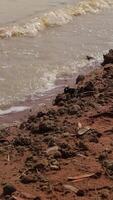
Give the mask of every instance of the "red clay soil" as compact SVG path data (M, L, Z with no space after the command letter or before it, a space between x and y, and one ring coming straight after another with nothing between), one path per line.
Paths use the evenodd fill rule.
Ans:
M21 200L99 200L104 199L113 200L113 52L111 49L108 54L104 57L104 61L101 66L86 76L79 75L73 88L67 87L62 94L57 95L52 106L46 110L31 116L18 127L14 126L1 130L0 137L0 192L1 196L0 199Z

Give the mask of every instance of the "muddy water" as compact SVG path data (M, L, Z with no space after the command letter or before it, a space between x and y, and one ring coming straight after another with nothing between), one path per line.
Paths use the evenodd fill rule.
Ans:
M42 1L36 0L4 0L0 0L0 25L2 25L10 23L16 23L22 21L28 20L28 19L38 15L42 13L42 14L47 12L48 11L56 9L54 8L63 7L65 5L69 4L68 3L72 4L76 2L76 3L80 1L78 0L43 0Z
M2 12L0 12L0 16L1 32L2 36L0 40L0 106L1 110L6 105L10 106L19 101L24 101L30 95L32 99L36 99L46 91L56 87L55 84L56 79L68 79L68 76L78 72L79 69L89 64L86 59L86 55L90 55L95 57L97 61L103 58L101 54L113 46L113 27L112 23L113 15L113 11L111 1L98 1L99 5L96 0L91 0L83 1L87 4L78 4L79 1L71 1L69 4L74 4L73 9L69 5L67 10L68 0L57 0L48 0L39 2L35 0L29 1L24 0L14 1L5 0L0 2L0 10L2 7ZM41 17L37 18L38 13ZM50 11L54 9L54 13ZM2 115L4 112L0 111ZM39 26L36 25L37 21ZM44 27L40 29L39 27Z

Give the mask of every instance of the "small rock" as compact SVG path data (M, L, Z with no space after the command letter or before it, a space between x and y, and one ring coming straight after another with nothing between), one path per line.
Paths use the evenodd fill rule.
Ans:
M15 137L14 143L13 141L14 146L28 146L32 143L31 142L30 138L26 137L17 137L16 139Z
M86 57L87 61L88 59L89 61L94 59L94 57L90 56L87 55Z
M68 110L66 107L62 107L58 109L58 111L59 115L62 115L67 114Z
M39 131L40 133L44 133L49 132L54 130L56 126L55 125L54 121L50 120L46 120L48 121L42 122L39 124Z
M89 96L93 95L95 90L94 83L91 81L87 81L84 86L79 88L78 90L78 94L83 97Z
M66 158L72 157L76 155L76 153L75 149L71 148L73 147L66 142L64 142L60 144L60 151L63 159L68 159Z
M81 142L77 143L77 145L80 151L87 151L88 149L88 148L84 143L80 141Z
M40 161L35 164L33 168L34 169L39 171L42 172L45 170L46 170L46 169L48 165L48 161L45 159L44 159Z
M53 103L55 105L59 105L60 107L60 104L62 106L66 100L66 95L64 94L58 94L55 99ZM61 104L60 103L61 101Z
M72 157L74 157L76 155L76 151L72 150L70 150L62 149L61 152L62 158L65 159Z
M62 157L62 155L60 151L56 151L54 154L54 158L57 159Z
M101 171L97 171L92 177L92 178L97 179L101 177L102 173Z
M6 195L4 196L9 195L10 195L16 191L16 188L11 184L6 184L3 188L3 195Z
M101 153L98 158L99 161L102 162L107 159L108 155L106 151L105 151Z
M76 79L76 84L77 84L85 79L85 76L83 75L79 75Z
M55 139L52 137L51 137L48 142L48 147L52 147L55 146Z
M84 92L90 91L94 91L95 90L94 85L94 83L90 81L89 81L85 83Z
M80 128L78 131L78 135L80 135L80 136L85 134L86 133L91 129L89 128L91 127L87 126L83 128Z
M59 170L59 166L55 165L50 165L50 169L53 170Z
M105 160L103 163L103 164L106 169L107 175L108 175L113 178L113 160Z
M75 88L65 87L64 92L65 94L70 93L68 94L74 95L76 91L76 89Z
M37 180L38 179L34 176L26 175L22 175L20 178L21 183L26 184L35 183Z
M79 105L73 105L68 108L68 113L71 115L76 115L74 114L80 115L80 111L81 109Z
M44 116L45 115L47 114L41 111L37 113L37 117L40 118Z
M59 165L59 162L55 159L51 159L50 161L52 165Z
M85 193L83 190L79 189L76 194L78 196L82 197L86 194Z
M87 126L78 130L78 137L84 139L88 139L89 142L98 143L99 140L98 140L102 135L102 134L94 129L91 129L91 128Z
M106 189L107 190L104 189L101 193L101 195L100 195L102 199L106 199L104 200L108 199L110 192Z
M46 150L47 155L50 155L56 153L59 149L59 147L58 146L54 146L49 148Z
M103 66L107 64L112 64L113 62L113 49L109 50L108 54L104 55L103 54L104 60L102 64Z
M79 192L77 191L79 190L75 187L71 185L66 184L62 186L65 188L65 189L75 193Z
M70 135L70 133L69 132L65 132L61 134L64 136L62 137L69 137Z

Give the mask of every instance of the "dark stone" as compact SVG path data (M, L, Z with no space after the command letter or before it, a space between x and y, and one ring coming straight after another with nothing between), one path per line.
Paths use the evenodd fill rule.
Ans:
M64 142L65 143L60 144L60 150L62 158L66 159L70 157L74 157L76 155L76 151L72 149L70 145Z
M46 159L45 162L43 161L35 164L33 168L34 170L38 170L38 171L42 172L46 169L47 165Z
M55 146L56 142L55 144L55 138L51 137L50 139L49 137L48 146L48 147L52 147Z
M89 81L87 82L86 82L84 86L83 86L78 89L78 96L84 96L82 97L88 96L92 96L90 95L94 94L95 88L93 82Z
M113 68L110 68L112 67L108 65L104 67L102 78L105 79L107 79L109 82L109 84L112 88L113 86L112 82L113 76Z
M61 154L63 159L65 159L76 156L76 151L71 150L61 149Z
M101 177L102 173L103 172L99 171L95 173L92 177L92 178L97 179Z
M92 136L89 140L89 142L98 143L99 142L97 138L98 137Z
M41 200L41 197L38 196L33 199L34 200Z
M62 106L65 105L65 102L70 100L71 99L75 97L77 97L78 93L78 90L74 88L73 88L68 87L64 88L64 93L62 94L58 94L55 99L53 104L56 105Z
M79 105L71 105L73 106L69 106L68 111L69 114L72 115L76 115L74 114L80 115L80 111L81 109Z
M80 151L87 151L88 149L88 148L84 143L80 141L81 142L77 143L77 147L78 147Z
M31 117L30 115L27 121L29 123L36 122L36 116L35 115L31 115Z
M43 140L43 142L44 142L49 146L47 147L51 147L55 145L55 138L50 135L46 136L45 136Z
M5 195L5 200L15 200L15 198L13 197L10 196L12 195Z
M88 138L89 142L98 143L99 142L98 137L99 139L102 135L99 131L98 133L95 129L92 129L88 130L87 134L86 134L80 137L85 138L85 137Z
M70 145L68 143L64 142L60 144L60 147L63 149L71 149Z
M87 55L86 57L87 61L88 59L89 61L94 59L94 57L90 56Z
M65 87L64 89L64 93L67 94L68 93L72 95L75 94L76 90L75 88Z
M84 92L90 91L94 91L95 90L94 85L91 81L89 81L85 83Z
M62 157L62 155L60 151L58 151L54 153L54 158L57 159Z
M56 115L56 111L54 109L50 109L47 113L47 114L50 118L50 116L55 116Z
M34 183L37 182L37 178L35 176L29 175L22 175L20 178L21 183L26 184Z
M103 163L103 164L106 169L107 175L111 176L113 179L113 160L105 160Z
M76 195L81 197L85 196L85 192L84 191L80 189L80 190L77 191Z
M15 137L14 143L13 141L14 146L28 146L32 143L31 142L30 138L26 137L17 137L16 139Z
M76 84L77 84L85 79L85 76L83 75L78 75L78 77L76 79Z
M1 145L3 143L8 142L6 139L1 137L0 140Z
M16 188L11 184L6 184L3 188L3 195L6 195L4 196L9 195L10 195L16 191Z
M101 198L107 200L110 194L110 192L106 189L107 190L104 189L101 193Z
M31 133L35 134L39 133L39 126L36 124L30 124L32 125L28 128L30 129L26 128L31 131Z
M102 64L102 66L103 66L107 64L113 64L113 49L109 50L108 54L104 55L103 54L104 60Z
M39 124L39 132L42 133L53 131L55 128L56 127L54 121L50 120L46 120L48 121L42 122Z
M55 99L53 103L55 105L59 105L60 103L61 101L63 105L63 102L67 100L66 95L64 94L58 94Z
M68 110L66 107L62 107L58 109L58 113L61 115L65 114L69 111Z
M45 113L40 111L40 112L37 113L37 117L39 118L44 116L45 114Z

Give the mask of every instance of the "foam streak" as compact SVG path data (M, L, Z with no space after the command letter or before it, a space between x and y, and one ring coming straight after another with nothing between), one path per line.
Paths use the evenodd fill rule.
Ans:
M5 27L0 29L0 38L14 37L27 36L36 36L38 32L43 30L47 28L48 27L60 26L64 24L66 24L73 20L74 15L75 16L84 15L88 13L96 13L106 8L110 8L113 7L113 0L85 0L76 5L71 6L67 6L67 7L63 9L59 9L55 11L52 11L43 15L41 18L38 18L38 17L23 25L14 25L10 27Z

